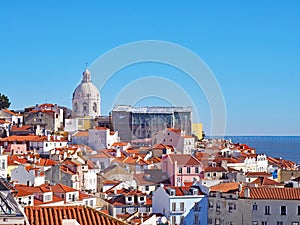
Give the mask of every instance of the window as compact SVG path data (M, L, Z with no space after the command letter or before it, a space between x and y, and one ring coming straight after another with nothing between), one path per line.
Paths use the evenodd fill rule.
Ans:
M281 221L277 221L277 225L283 225L283 222Z
M265 215L270 215L270 206L265 206Z
M184 202L180 202L180 211L184 211Z
M281 206L281 215L286 215L286 206Z
M97 112L97 104L95 102L93 105L93 111L96 112Z
M257 221L253 221L252 224L253 225L258 225L258 222Z
M256 202L253 206L253 210L256 211L257 210L257 206Z
M124 207L122 207L122 213L126 213L126 208Z
M184 216L180 216L180 225L184 225L185 224L184 221Z
M199 168L197 167L195 167L195 173L199 173Z
M78 104L76 102L74 105L74 111L77 112L78 110Z
M100 169L103 170L105 169L105 165L104 162L100 162Z
M144 201L144 196L141 196L140 199L140 201Z
M90 200L90 206L93 206L93 200Z
M174 201L172 204L172 211L176 211L176 203Z
M88 104L87 103L83 103L83 112L87 112L88 110Z
M145 187L145 191L149 191L149 185L146 185Z
M297 214L300 215L300 206L298 206Z
M191 168L189 167L187 167L187 173L190 173L191 172Z
M194 211L200 211L200 209L199 202L196 202L194 206Z
M148 205L146 208L146 212L150 212L150 207Z
M52 200L52 196L50 195L45 195L44 197L45 203L47 201L51 201Z
M172 225L175 225L176 223L176 216L172 216Z
M292 225L299 225L299 222L292 222Z
M182 174L182 167L179 167L179 174Z
M3 170L4 170L6 166L5 165L5 160L3 158L1 166Z
M132 197L130 196L128 197L127 198L128 201L132 201Z
M199 215L198 214L194 214L194 223L195 225L200 224L199 221Z
M216 205L216 212L220 212L220 204L219 201Z
M262 225L267 225L267 222L266 221L262 221Z

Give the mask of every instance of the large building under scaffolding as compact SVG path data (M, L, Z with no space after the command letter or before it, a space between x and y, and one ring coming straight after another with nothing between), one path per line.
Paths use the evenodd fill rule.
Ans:
M186 134L190 135L192 122L191 123L192 113L192 107L134 107L127 105L116 105L112 111L112 121L113 129L119 133L121 140L126 141L134 140L139 139L151 138L153 134L157 132L166 128L171 128L184 130Z

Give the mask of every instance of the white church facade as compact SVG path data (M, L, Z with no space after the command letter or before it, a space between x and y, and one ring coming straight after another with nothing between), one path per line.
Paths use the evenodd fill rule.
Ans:
M89 130L92 126L92 120L93 120L101 115L101 106L100 93L96 86L92 83L90 71L86 68L82 75L82 79L79 85L75 89L73 93L72 100L72 119L65 119L65 131L73 133L79 130Z
M92 83L91 78L91 74L90 72L87 68L83 73L83 77L81 82L76 88L73 94L72 101L72 118L87 118L92 119L97 117L100 116L100 94L96 86Z

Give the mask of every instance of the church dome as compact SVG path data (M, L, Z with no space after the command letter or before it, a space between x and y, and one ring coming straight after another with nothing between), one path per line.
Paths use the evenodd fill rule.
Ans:
M80 84L78 85L73 94L73 98L75 99L86 98L93 98L95 99L100 98L100 95L98 90L96 86L91 82L90 75L91 75L88 69L86 69L83 73L83 78Z
M72 105L73 105L72 112L73 116L76 117L88 116L91 117L99 116L100 114L100 94L96 86L92 83L91 78L91 74L87 68L83 73L83 77L81 82L76 88L73 94Z

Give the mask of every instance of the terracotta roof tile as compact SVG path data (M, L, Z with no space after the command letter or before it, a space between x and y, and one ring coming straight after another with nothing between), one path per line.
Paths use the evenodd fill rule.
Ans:
M240 197L243 197L245 189L248 188L250 191L250 199L271 199L276 200L300 200L300 188L289 188L261 187L243 187L243 188L240 194Z
M51 186L51 190L55 193L61 193L74 192L79 191L75 189L65 185L61 184L57 184L53 186Z
M80 131L76 132L73 136L74 137L88 137L89 135L88 131Z
M172 162L174 163L176 160L177 162L178 167L179 165L183 165L185 166L190 165L194 166L195 165L201 165L201 162L198 160L193 156L189 154L171 154L173 155L168 155Z
M235 182L229 182L227 183L222 183L215 185L211 187L210 186L210 191L213 192L219 191L224 193L234 191L238 191L239 187L239 184L241 183Z
M284 185L280 183L270 179L266 177L258 177L257 179L251 182L251 184L256 184L260 186L282 186Z
M207 172L224 172L228 171L224 168L220 166L209 166L205 168L204 171Z
M62 225L62 219L74 219L81 225L125 225L128 223L123 222L104 213L88 207L84 206L51 206L37 207L32 206L28 207L25 207L24 211L29 221L29 224L50 225Z
M247 172L246 175L246 177L271 177L272 175L266 172Z

